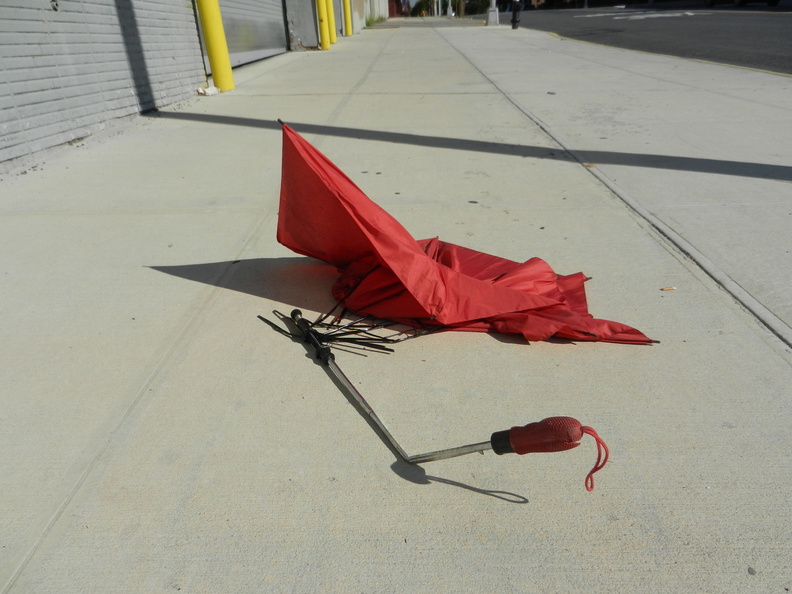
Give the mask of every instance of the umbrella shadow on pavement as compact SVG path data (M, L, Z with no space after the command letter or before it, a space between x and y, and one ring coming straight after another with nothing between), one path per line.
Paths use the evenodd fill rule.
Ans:
M307 257L284 257L280 258L261 258L170 266L149 266L154 270L192 281L252 295L258 297L312 311L321 312L328 311L335 303L330 292L330 288L337 278L338 273L335 267Z
M399 459L390 466L393 472L403 479L416 484L424 485L434 483L441 483L457 487L480 494L485 495L511 503L522 504L529 503L529 500L523 496L513 493L507 491L483 489L448 479L436 476L428 475L422 466L411 464Z

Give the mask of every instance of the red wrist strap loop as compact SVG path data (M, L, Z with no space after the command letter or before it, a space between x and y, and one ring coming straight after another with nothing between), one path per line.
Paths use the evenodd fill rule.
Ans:
M583 426L576 419L569 417L551 417L522 427L513 427L509 432L509 441L513 451L518 454L553 452L565 451L579 446L584 433L591 435L597 441L597 460L594 466L585 478L585 488L591 492L594 488L593 474L604 468L609 456L609 450L605 443L591 427Z
M596 440L597 446L597 460L594 466L585 478L585 487L590 493L594 488L594 480L593 475L604 467L608 460L609 456L609 450L604 441L600 438L595 430L592 427L582 426L582 432L591 435Z

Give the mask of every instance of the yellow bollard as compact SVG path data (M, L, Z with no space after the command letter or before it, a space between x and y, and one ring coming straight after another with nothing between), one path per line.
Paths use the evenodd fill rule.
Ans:
M235 89L227 43L224 31L218 0L196 0L207 53L211 70L211 75L215 86L221 91L226 91Z
M344 17L345 31L345 36L353 36L353 29L351 13L351 5L350 0L343 0Z
M326 0L317 0L317 9L319 21L320 37L320 46L322 50L326 50L330 49L328 20Z
M331 44L335 44L337 42L337 38L334 7L333 4L333 0L327 0L328 21L329 33L329 40Z

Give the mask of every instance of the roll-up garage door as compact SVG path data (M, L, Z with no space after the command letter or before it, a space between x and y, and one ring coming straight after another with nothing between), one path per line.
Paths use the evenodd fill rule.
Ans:
M220 8L232 66L236 66L282 53L288 50L283 0L220 0ZM204 59L208 72L210 68L204 51Z

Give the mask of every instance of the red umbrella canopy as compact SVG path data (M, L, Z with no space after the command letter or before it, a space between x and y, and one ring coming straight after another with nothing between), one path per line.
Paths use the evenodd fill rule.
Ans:
M434 239L416 241L402 225L372 201L334 164L287 125L283 125L282 177L277 238L280 243L296 252L334 264L342 273L333 288L333 294L348 310L385 319L424 326L444 326L452 329L488 331L522 335L528 340L542 340L552 337L571 339L647 344L653 341L637 330L616 322L594 319L588 312L582 273L565 276L557 275L547 263L537 257L520 263Z

